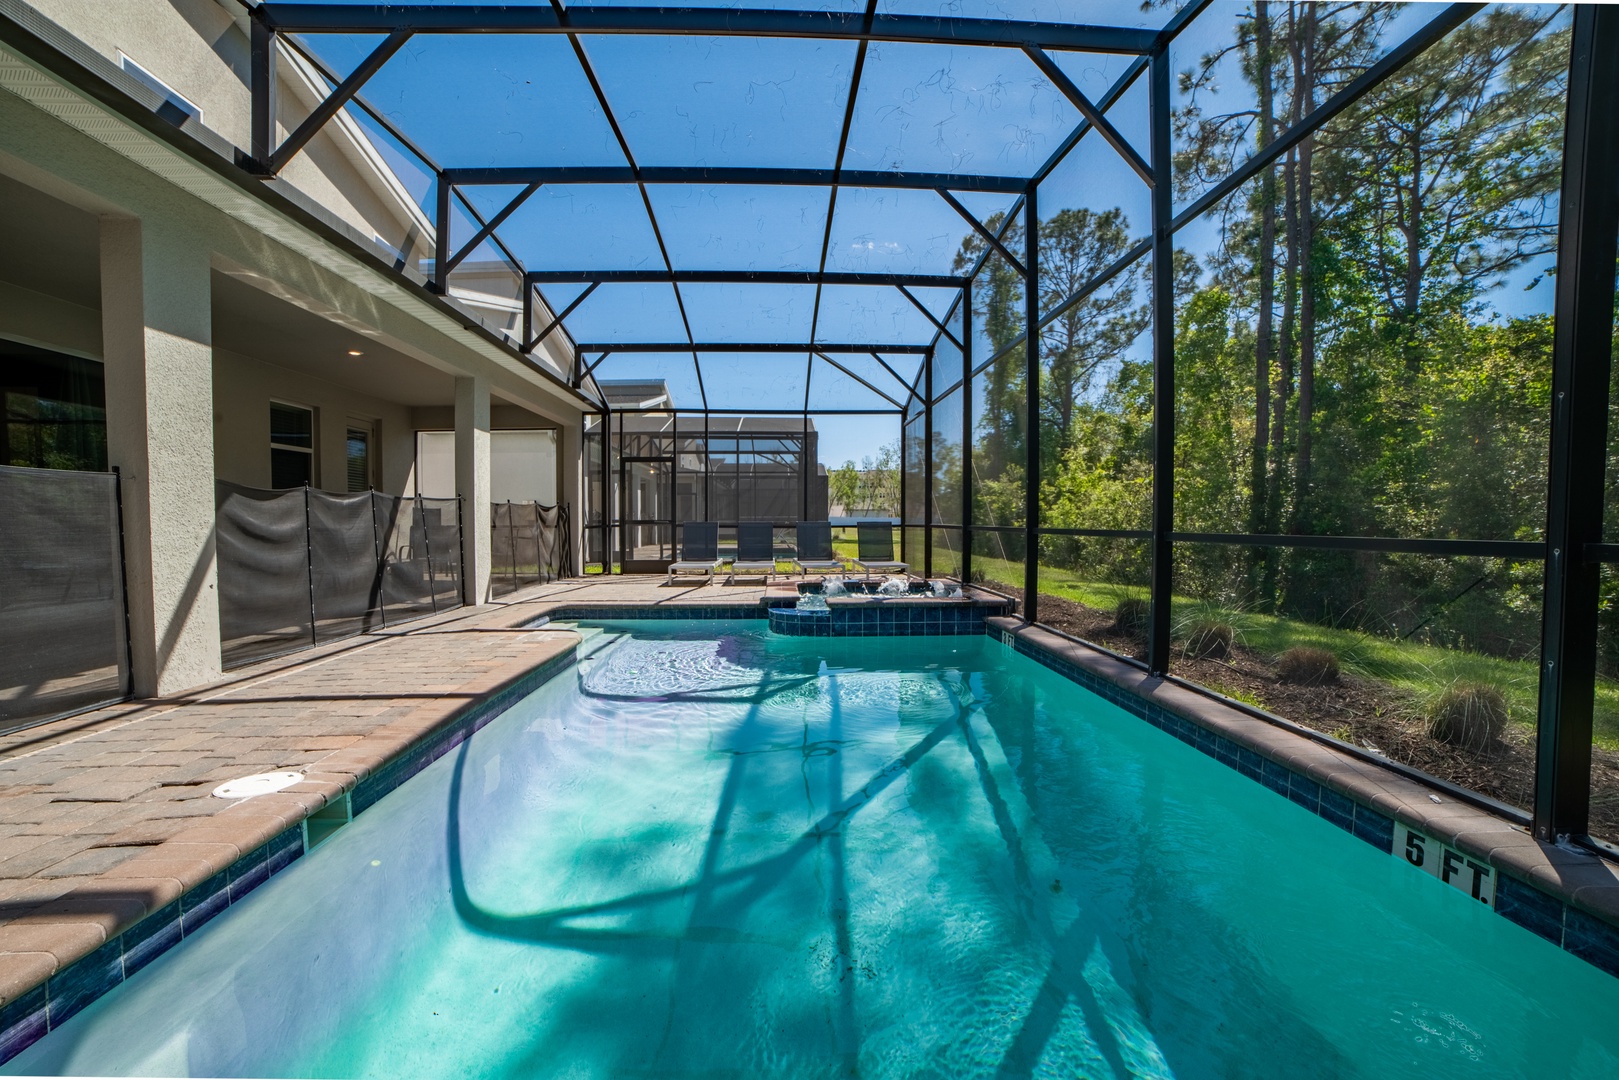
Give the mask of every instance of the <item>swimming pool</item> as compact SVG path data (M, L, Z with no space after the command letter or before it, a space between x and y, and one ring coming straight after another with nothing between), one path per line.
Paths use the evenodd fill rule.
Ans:
M946 1076L1612 1076L1619 1073L1619 982L986 637L805 639L774 636L758 622L605 623L580 660L263 887L8 1064L9 1073L430 1077L775 1075Z

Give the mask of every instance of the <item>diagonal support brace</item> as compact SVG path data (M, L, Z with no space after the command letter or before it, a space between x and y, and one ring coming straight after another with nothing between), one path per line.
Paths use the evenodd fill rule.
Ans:
M888 394L879 389L871 383L824 353L816 351L812 354L818 357L839 371L851 378L899 409L904 409L903 405Z
M445 277L483 242L532 195L543 185L537 182L529 185L515 197L498 213L481 227L477 233L456 253L448 259L443 272Z
M933 313L902 285L896 285L897 290L942 334L959 349L963 345L943 322L939 320Z
M1033 44L1024 44L1023 50L1045 75L1076 107L1093 128L1118 152L1149 188L1154 187L1157 181L1152 169L1106 117L1072 81L1046 52Z
M530 352L561 324L563 320L583 303L598 286L599 282L591 282L582 292L559 313L555 315L549 324L532 339L524 342L521 351L526 353Z
M1020 277L1027 281L1028 275L1022 263L1004 246L1000 240L969 211L945 188L936 188L937 193L1009 264Z
M340 109L349 102L360 89L412 36L412 31L401 29L394 31L366 57L357 68L322 101L312 111L284 142L270 154L267 164L270 177L278 174Z

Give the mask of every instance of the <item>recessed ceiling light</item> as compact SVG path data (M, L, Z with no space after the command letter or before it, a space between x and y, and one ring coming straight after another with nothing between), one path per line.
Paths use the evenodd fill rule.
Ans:
M353 357L357 357L362 355L362 351L357 349L350 349L346 351L348 355Z

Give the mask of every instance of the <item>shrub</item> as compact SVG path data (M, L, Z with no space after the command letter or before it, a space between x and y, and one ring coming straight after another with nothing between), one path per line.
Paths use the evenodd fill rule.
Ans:
M1210 618L1195 621L1189 629L1185 646L1186 655L1194 658L1225 659L1230 653L1234 639L1234 631L1230 624Z
M1326 649L1304 646L1295 646L1284 651L1277 659L1276 666L1279 679L1283 682L1309 686L1337 683L1339 676L1339 666L1336 654Z
M1136 598L1124 598L1117 603L1114 613L1114 624L1117 629L1131 635L1144 636L1147 631L1150 615L1149 603L1144 599Z
M1457 684L1448 689L1436 702L1429 716L1428 733L1433 739L1470 751L1483 751L1498 741L1505 729L1508 713L1505 697L1496 687L1485 684Z

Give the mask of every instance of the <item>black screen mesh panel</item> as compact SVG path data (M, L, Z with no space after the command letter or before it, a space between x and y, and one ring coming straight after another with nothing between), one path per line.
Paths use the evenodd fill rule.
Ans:
M532 580L538 556L534 553L532 504L504 502L492 504L491 547L491 589L496 596L507 593Z
M371 493L339 494L310 490L309 495L309 535L316 641L322 642L361 633L382 626L378 544Z
M217 486L221 634L224 666L230 668L459 606L460 531L456 500L408 499L371 492L343 494L312 490L263 491L220 482Z
M561 505L547 507L537 503L493 503L491 542L491 589L497 595L503 595L526 585L554 580L570 571L571 545L566 536L568 517L566 507Z
M547 580L573 576L576 572L572 539L571 515L568 503L561 503L553 507L540 506L541 520L541 553L542 565L549 575Z
M429 561L430 582L435 610L444 611L461 605L461 538L459 500L422 498L418 500L420 515L424 525Z
M128 678L115 475L104 473L0 467L0 730L13 730L28 723L122 699L127 692Z
M220 481L216 483L216 527L222 660L226 669L312 645L313 640L306 489L275 491L246 488Z
M390 624L434 612L433 577L428 548L429 540L425 513L416 500L373 493L373 507L377 535L382 545L381 580L381 599L385 618Z

